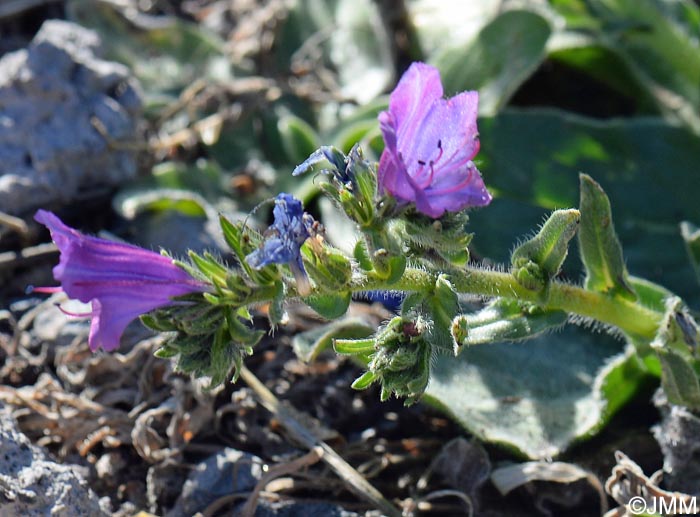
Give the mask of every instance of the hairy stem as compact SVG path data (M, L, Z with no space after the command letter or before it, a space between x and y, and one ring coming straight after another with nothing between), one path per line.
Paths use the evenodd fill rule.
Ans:
M601 293L588 291L579 286L555 281L550 285L546 302L542 303L541 292L529 290L519 284L511 274L474 267L468 267L458 273L452 273L449 278L459 293L508 298L535 303L546 309L558 309L614 326L626 333L649 341L654 338L662 318L661 314L638 303ZM389 289L401 291L428 291L434 287L437 276L433 273L421 269L407 268L402 278L397 282L390 285L364 277L358 279L353 286L353 291L379 289Z

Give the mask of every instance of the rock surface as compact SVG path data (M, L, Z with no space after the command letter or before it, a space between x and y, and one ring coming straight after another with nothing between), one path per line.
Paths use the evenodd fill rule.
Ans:
M65 21L51 20L45 22L28 48L5 55L0 61L0 206L5 213L24 214L42 205L57 202L65 203L75 200L81 192L102 187L112 187L137 174L137 152L130 148L111 144L138 141L142 107L139 90L127 67L100 59L100 39L95 32Z
M193 470L182 488L182 493L174 508L168 513L168 517L182 517L192 515L203 510L210 504L222 497L235 493L244 493L252 491L263 473L264 463L259 457L231 448L226 448L203 461Z
M700 495L700 463L698 459L700 455L700 418L686 408L669 403L664 392L660 389L655 393L653 401L661 415L661 422L652 428L653 435L661 448L664 459L663 466L665 487L675 491L687 493L695 496Z
M263 474L265 465L261 458L232 448L226 448L203 461L193 470L182 488L182 492L175 506L166 516L171 517L181 517L193 515L200 512L219 499L234 494L246 494L252 491ZM255 513L256 517L359 517L356 513L347 511L334 504L322 502L284 502L274 503L260 498ZM240 503L233 511L233 515L238 515L244 503Z
M73 466L59 464L51 461L43 449L31 444L28 438L18 430L14 418L0 406L0 516L22 516L26 517L41 516L65 517L110 515L105 509L101 508L99 500Z

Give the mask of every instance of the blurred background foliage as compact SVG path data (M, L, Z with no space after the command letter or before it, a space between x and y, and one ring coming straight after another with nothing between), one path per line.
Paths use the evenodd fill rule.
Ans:
M346 152L359 141L368 156L377 159L383 147L376 119L400 73L414 60L428 61L441 69L447 96L469 88L480 91L481 151L476 161L496 199L489 208L472 213L473 256L487 263L506 261L513 242L532 231L550 210L578 205L578 172L590 174L607 190L630 273L664 284L697 308L700 296L694 268L700 262L695 225L700 224L700 42L700 7L690 0L312 0L139 2L66 0L67 18L101 33L107 57L127 64L141 82L151 131L147 146L153 158L153 169L114 197L114 209L125 219L139 221L136 241L178 248L165 237L189 227L202 234L202 247L221 246L212 222L219 211L242 219L263 200L285 190L302 198L327 226L329 239L343 248L351 240L336 212L315 201L317 192L312 179L291 178L291 170L320 145L335 145ZM555 455L575 439L594 433L633 393L649 369L626 351L625 345L602 333L594 336L575 330L527 344L510 344L465 352L458 360L438 357L430 395L475 434L536 457ZM563 274L576 282L581 274L573 252ZM502 399L515 393L525 402L502 403ZM264 224L264 210L249 219Z

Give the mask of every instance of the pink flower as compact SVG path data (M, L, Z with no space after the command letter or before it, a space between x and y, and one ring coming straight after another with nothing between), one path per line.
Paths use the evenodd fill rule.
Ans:
M129 323L140 315L172 303L172 297L207 289L205 284L196 280L167 257L138 247L84 235L66 225L53 213L39 209L34 219L45 225L50 231L53 240L60 250L60 262L53 270L54 276L62 285L58 288L35 288L40 292L55 292L63 290L70 298L92 303L92 312L82 315L92 318L89 340L90 349L94 351L101 347L108 351L118 348L121 336Z
M415 203L418 211L433 218L441 217L445 211L456 212L468 207L488 205L492 199L485 187L480 174L472 160L479 150L478 130L476 125L478 93L474 91L463 92L449 99L443 99L443 90L438 69L423 63L413 63L403 76L390 97L389 109L378 116L385 143L385 149L379 162L378 179L381 188L401 201Z

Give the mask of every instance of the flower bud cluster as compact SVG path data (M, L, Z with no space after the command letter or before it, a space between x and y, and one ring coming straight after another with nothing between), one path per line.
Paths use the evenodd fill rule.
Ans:
M407 405L414 403L422 396L428 384L430 369L431 344L426 339L427 325L422 319L406 318L402 316L397 316L392 319L369 340L335 340L334 346L338 353L361 355L366 354L369 360L366 372L353 383L354 389L365 389L375 382L380 382L380 398L386 401L392 394L404 398Z

